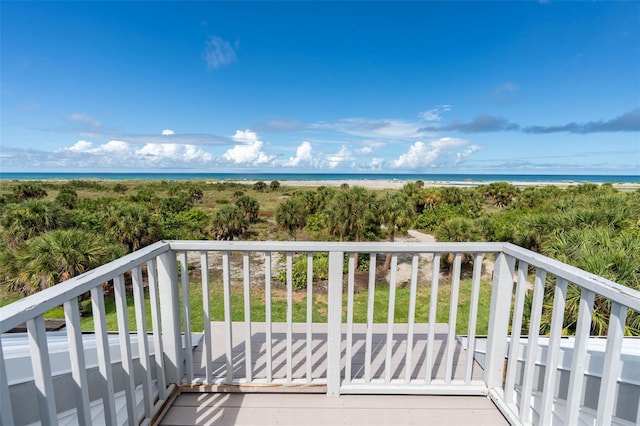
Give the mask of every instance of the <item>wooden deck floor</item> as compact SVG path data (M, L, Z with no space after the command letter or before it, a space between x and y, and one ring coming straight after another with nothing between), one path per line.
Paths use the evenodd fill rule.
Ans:
M344 395L334 399L323 394L290 394L258 393L252 394L238 393L222 394L200 393L182 393L176 400L170 410L161 421L159 425L252 425L256 426L265 425L387 425L391 426L410 425L504 425L508 424L497 409L487 397L381 395Z
M269 392L215 393L184 392L178 396L159 424L164 425L408 425L416 424L459 425L499 425L507 423L499 411L486 396L355 395L343 395L339 397L327 397L325 393L295 393L297 389L282 389L288 393L279 393L277 388L269 388ZM251 374L253 379L264 379L267 375L266 352L266 327L264 323L251 323ZM311 347L311 377L315 382L326 377L327 345L326 324L313 324ZM307 379L307 337L305 324L293 324L291 372L294 379ZM394 328L391 363L391 378L397 380L406 378L407 324L397 324ZM273 379L285 379L287 375L286 324L273 323L272 375ZM373 329L371 375L374 379L384 377L386 353L387 324L375 324ZM428 326L424 324L416 325L410 370L411 379L424 379L427 371L424 367ZM213 367L212 380L226 378L225 336L223 323L212 323L213 345L212 357ZM244 323L233 323L232 354L233 379L245 378L246 369L245 358ZM352 353L352 379L362 378L364 374L366 328L365 324L354 324ZM447 342L447 324L437 324L433 350L434 367L431 375L433 379L444 379ZM455 341L452 379L463 379L467 352ZM194 351L193 368L195 377L205 378L205 359L201 343ZM342 337L342 374L344 378L346 367L346 337ZM472 379L482 379L483 370L474 361ZM324 386L315 386L310 392L327 392Z
M313 379L326 377L327 359L327 323L314 323L311 345L311 375ZM306 379L307 361L306 323L294 323L292 337L292 379ZM252 378L266 378L266 323L252 323L251 330ZM272 348L273 379L286 378L287 365L286 342L286 323L272 323ZM392 344L391 379L400 379L406 376L407 324L395 324ZM412 354L411 377L417 379L426 377L425 360L428 328L428 324L415 324ZM372 337L371 378L381 378L384 372L384 365L386 358L387 324L374 324ZM224 378L226 374L226 367L224 322L212 322L213 345L212 358L213 364L213 379ZM245 377L245 327L243 322L234 322L232 332L233 378ZM366 324L353 324L352 358L352 379L362 378L364 374ZM448 324L436 324L434 341L432 379L444 379ZM459 343L454 342L453 372L452 379L463 379L467 352ZM201 344L194 350L193 367L195 377L205 377L205 357ZM345 375L346 336L346 326L343 326L342 351L342 374ZM482 379L483 369L474 361L472 379Z

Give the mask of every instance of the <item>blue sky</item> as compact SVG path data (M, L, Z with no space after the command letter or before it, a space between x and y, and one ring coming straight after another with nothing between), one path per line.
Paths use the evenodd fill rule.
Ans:
M1 2L0 170L5 171L366 172L640 174L640 2L250 2Z

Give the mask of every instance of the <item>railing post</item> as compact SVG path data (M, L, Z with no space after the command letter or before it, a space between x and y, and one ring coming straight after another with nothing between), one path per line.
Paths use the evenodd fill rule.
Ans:
M161 312L161 318L162 338L164 354L164 365L166 376L166 382L171 383L180 384L183 377L182 364L182 344L180 320L180 308L178 287L177 264L175 252L169 251L158 256L157 268L158 272L158 289Z
M486 386L490 389L501 387L503 382L505 358L507 345L506 344L508 333L509 320L514 280L515 258L500 253L497 257L495 264L493 275L490 312L488 328L487 347L487 365L484 373Z
M329 255L328 305L328 325L327 338L328 342L327 357L327 395L335 397L340 396L341 372L341 342L342 296L343 266L343 252L337 252L331 251Z

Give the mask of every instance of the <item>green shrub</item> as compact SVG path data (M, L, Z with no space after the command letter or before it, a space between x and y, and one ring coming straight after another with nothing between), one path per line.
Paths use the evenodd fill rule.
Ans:
M307 286L307 254L300 254L293 260L292 271L292 284L294 289L305 289ZM329 265L328 254L324 253L314 253L313 258L313 277L314 281L319 280L328 280L328 275ZM282 268L277 274L276 279L286 284L286 268Z

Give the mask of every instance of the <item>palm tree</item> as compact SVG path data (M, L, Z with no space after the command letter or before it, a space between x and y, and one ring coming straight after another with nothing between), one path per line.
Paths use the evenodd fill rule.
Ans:
M421 213L425 207L424 192L424 182L420 181L414 182L408 182L403 186L402 191L406 194L408 198L411 202L416 213Z
M67 227L69 224L69 215L61 206L56 203L42 200L34 199L19 204L11 205L7 207L0 223L3 229L2 235L4 243L11 247L16 247L22 242L28 239L50 230Z
M280 227L288 230L293 240L295 240L297 230L302 228L305 226L308 213L302 201L297 196L284 201L277 207L276 214L276 222Z
M109 209L106 217L103 222L103 226L106 230L107 234L126 246L130 253L140 248L156 241L159 232L155 218L151 214L148 208L140 204L128 202L121 202L113 204Z
M336 193L336 189L331 187L321 186L316 189L315 199L315 203L316 211L323 211Z
M519 194L520 190L512 184L507 182L493 182L488 185L478 188L487 200L490 200L494 206L502 208L511 204Z
M442 223L436 230L435 236L438 241L458 242L479 241L482 233L473 220L463 217L455 217ZM444 265L449 268L450 274L454 273L452 267L455 256L455 253L449 253L447 256L442 258ZM462 263L466 265L472 258L463 253L462 256Z
M215 212L212 222L212 234L216 240L233 240L234 237L242 236L248 228L248 222L243 211L235 205L225 205Z
M390 242L394 242L396 231L403 232L413 224L414 216L414 211L409 202L408 197L402 192L398 191L387 193L381 201L379 211L382 224L387 228ZM391 253L388 253L384 265L384 270L389 269L391 261Z
M342 241L346 238L352 238L356 242L360 241L364 234L368 231L377 232L380 223L377 213L377 204L375 196L362 187L357 186L344 190L336 194L327 207L325 217L327 225L332 233L339 235L340 241ZM355 257L356 266L358 264L359 256L356 252Z
M193 187L189 188L189 193L191 200L193 204L196 204L202 201L204 194L202 189L197 187Z
M253 184L253 189L258 192L264 192L267 188L267 184L263 181L258 181Z
M327 206L326 213L327 224L331 232L339 236L341 242L346 238L353 238L354 241L360 241L365 230L379 224L378 219L375 213L377 209L375 196L362 187L355 186L351 188L338 192Z
M0 264L0 269L5 277L14 274L8 280L12 288L23 294L33 293L61 282L122 256L124 251L122 246L110 243L102 236L78 229L48 231L28 241L18 249L2 252L3 260ZM14 263L12 270L6 268L6 259L12 259Z
M255 198L247 195L243 195L237 199L235 203L244 213L247 219L250 223L254 223L257 221L260 207L258 200Z

